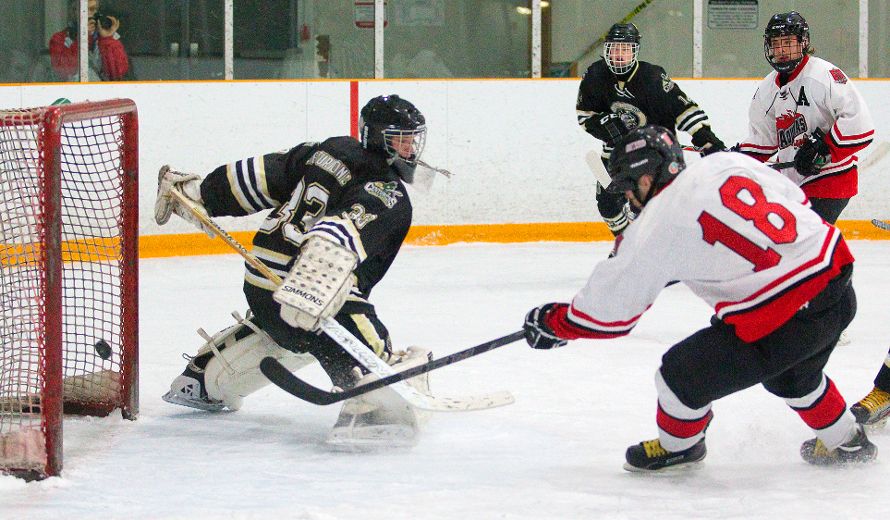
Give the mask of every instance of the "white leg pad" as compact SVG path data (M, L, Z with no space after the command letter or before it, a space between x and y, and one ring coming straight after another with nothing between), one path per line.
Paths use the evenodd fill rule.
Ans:
M232 411L240 408L245 397L268 385L270 381L260 372L259 365L263 358L268 356L276 359L291 371L295 371L317 361L311 354L297 354L278 346L266 333L256 331L248 336L236 341L234 332L221 340L225 342L218 346L218 352L208 363L205 369L205 389L209 398L221 401Z
M369 449L413 446L418 440L420 427L429 419L430 412L417 409L412 406L390 388L385 387L378 390L347 400L342 407L337 423L329 434L326 443L333 448L354 451ZM397 372L426 363L430 360L430 351L417 347L409 347L408 351L393 355L389 362ZM405 381L422 393L429 394L428 374L423 374ZM370 374L359 379L357 386L376 380L377 376Z

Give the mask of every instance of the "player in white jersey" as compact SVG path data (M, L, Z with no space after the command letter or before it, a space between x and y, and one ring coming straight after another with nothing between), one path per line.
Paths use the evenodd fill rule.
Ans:
M764 55L774 70L762 80L755 93L749 109L749 134L737 149L762 161L774 156L778 163L793 163L792 167L782 168L781 172L801 187L811 201L814 211L833 225L858 188L857 153L873 141L874 127L869 110L855 86L841 69L829 62L811 55L809 27L806 21L798 12L775 14L767 24L764 35Z
M749 108L750 134L738 147L740 151L763 161L775 154L778 162L793 162L795 167L782 169L782 173L799 185L810 199L814 211L833 225L858 189L857 153L873 141L874 127L868 108L854 85L838 67L810 54L810 36L807 22L798 12L775 14L768 23L764 35L764 52L767 60L775 70L760 83ZM874 381L874 388L851 408L858 422L869 425L883 424L890 415L890 352Z
M655 378L658 395L657 423L660 437L627 448L625 468L632 471L652 471L700 461L706 456L705 431L712 417L711 402L759 383L785 401L817 435L801 445L801 457L815 465L870 461L878 452L847 409L843 396L822 371L842 331L856 314L855 294L850 283L854 261L840 232L810 209L808 199L798 186L751 158L735 153L715 153L686 168L677 139L664 127L648 126L631 131L616 147L610 162L611 190L621 192L642 212L617 240L615 256L600 262L571 303L550 303L534 309L525 317L526 339L533 348L555 348L577 338L614 338L628 334L670 280L680 280L716 310L712 323L667 350Z

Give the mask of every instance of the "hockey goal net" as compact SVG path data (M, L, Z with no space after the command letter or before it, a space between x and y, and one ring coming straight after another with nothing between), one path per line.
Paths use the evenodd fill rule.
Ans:
M138 309L137 305L138 129L136 106L131 100L113 100L18 110L0 110L0 471L28 478L41 478L59 474L62 467L62 414L107 415L118 407L125 418L134 419L138 412Z

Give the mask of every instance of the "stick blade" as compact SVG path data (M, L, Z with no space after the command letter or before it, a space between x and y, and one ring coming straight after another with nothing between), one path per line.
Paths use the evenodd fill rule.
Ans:
M605 188L611 183L611 179L602 162L601 156L596 150L590 150L585 156L585 160L590 170L598 182Z
M872 167L879 162L890 153L890 142L882 141L869 148L873 148L870 151L867 147L866 149L869 153L859 162L858 167L861 171Z
M297 377L292 373L276 359L271 357L265 357L260 364L260 370L271 382L283 390L298 398L313 404L322 405L327 405L338 401L337 395L332 393L321 390L305 382Z
M876 219L872 219L871 222L874 226L878 228L886 231L890 231L890 223L888 223L882 220Z

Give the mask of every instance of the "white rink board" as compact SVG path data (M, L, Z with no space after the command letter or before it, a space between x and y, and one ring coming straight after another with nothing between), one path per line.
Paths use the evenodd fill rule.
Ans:
M578 79L512 80L359 81L359 106L375 95L397 93L415 103L425 113L430 130L424 160L456 173L452 180L438 179L430 194L415 197L415 225L556 222L579 222L597 220L594 180L584 161L585 153L600 146L577 126L574 110ZM46 105L63 96L75 102L122 97L133 99L138 105L140 125L140 234L189 233L195 230L176 219L161 230L152 220L157 168L165 164L204 175L219 165L253 155L285 149L299 143L349 133L349 81L343 81L121 83L0 86L0 107L11 108ZM709 113L715 131L730 146L746 136L747 109L758 79L735 80L677 80L681 87ZM884 160L861 177L861 192L844 212L844 219L890 218L890 210L887 206L890 159ZM890 141L890 82L883 80L856 81L871 109L877 128L876 140ZM230 230L254 230L258 218L222 222Z

